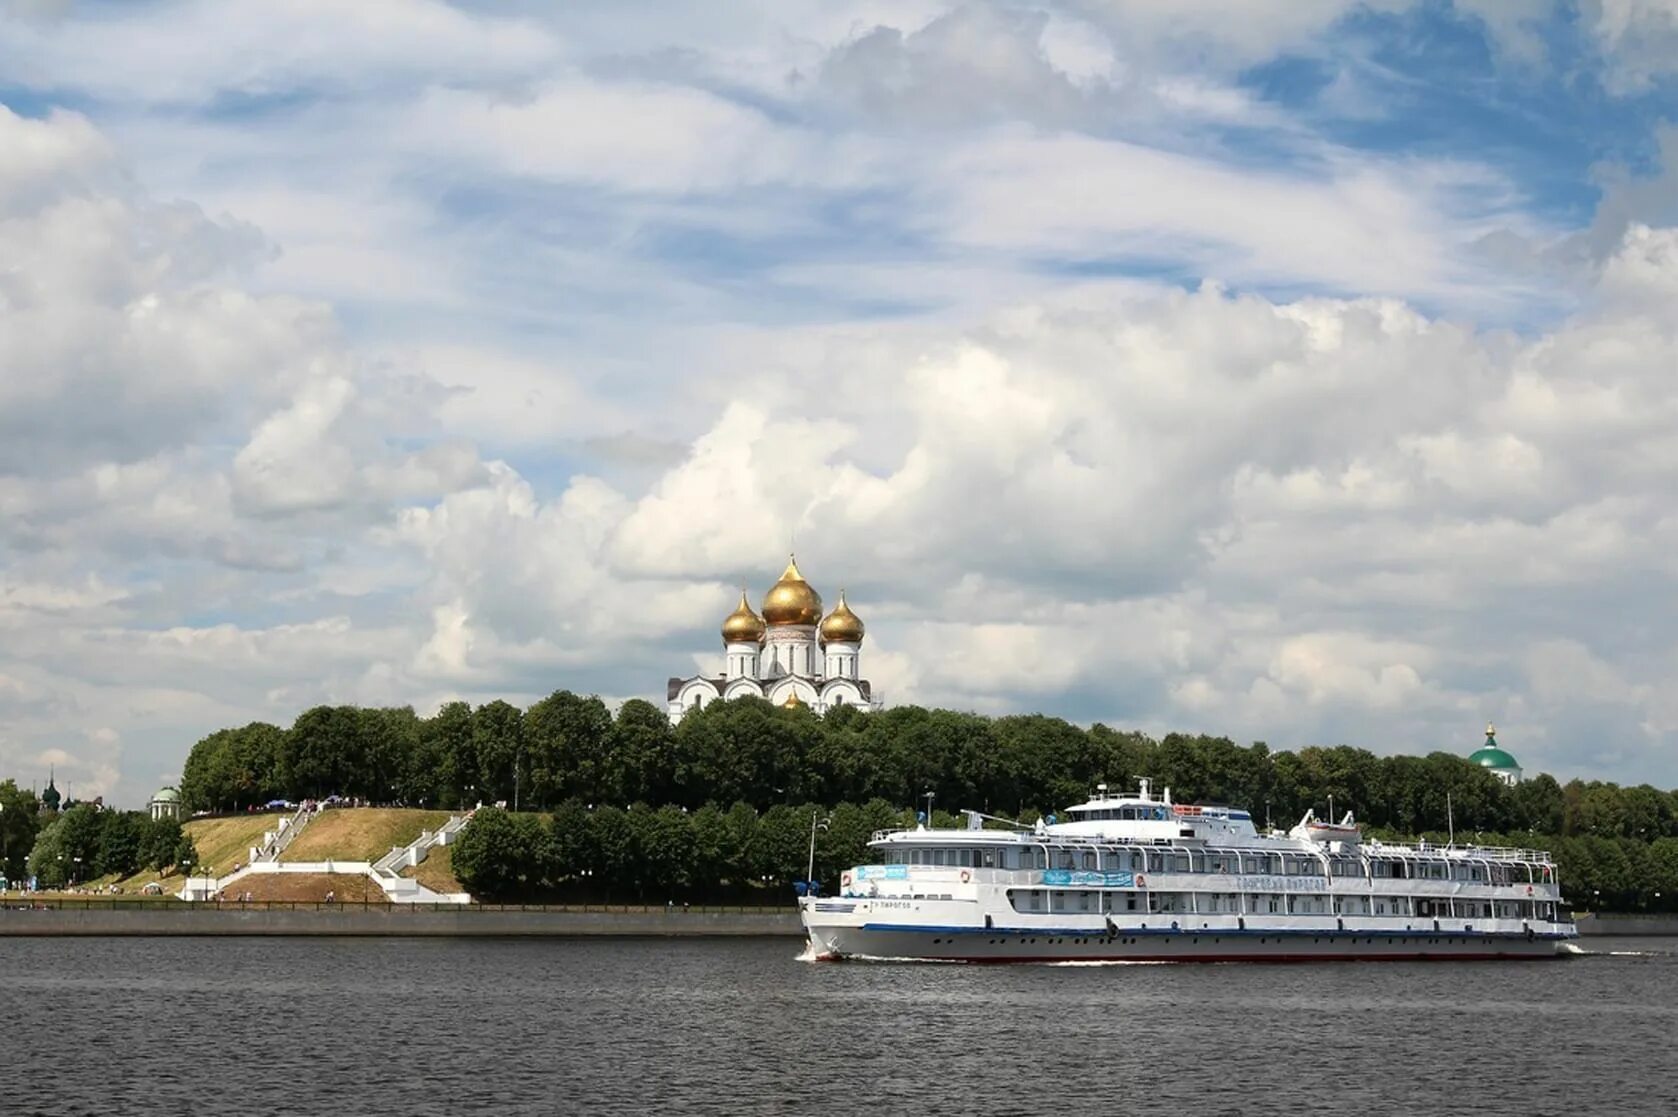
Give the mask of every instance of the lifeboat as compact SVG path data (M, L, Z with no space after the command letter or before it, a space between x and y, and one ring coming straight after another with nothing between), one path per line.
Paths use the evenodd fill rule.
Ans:
M1338 843L1346 845L1358 844L1361 837L1360 827L1355 823L1353 812L1348 811L1339 823L1317 819L1312 811L1308 811L1295 830L1293 836L1320 843Z

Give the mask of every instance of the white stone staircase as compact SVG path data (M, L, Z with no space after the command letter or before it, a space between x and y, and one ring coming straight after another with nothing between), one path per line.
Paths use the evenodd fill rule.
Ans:
M420 836L406 846L394 847L383 857L372 864L370 872L392 902L405 903L465 903L471 900L465 893L439 893L426 887L415 879L401 875L401 869L416 866L425 860L433 848L451 845L474 814L476 810L452 817L436 831L423 831Z
M319 808L299 807L293 814L283 819L275 831L265 832L262 845L250 848L248 863L277 862L280 855L296 838L307 823L319 812Z
M281 874L365 874L378 883L391 903L464 904L472 902L467 893L440 893L426 887L414 878L401 876L401 869L421 864L435 847L452 845L476 810L453 816L435 831L425 831L409 845L396 847L376 862L357 861L279 862L278 857L292 843L305 824L318 812L301 809L276 831L265 834L263 846L251 848L250 861L239 870L221 878L189 878L178 897L185 900L208 900L229 890L238 895L233 886L252 875Z

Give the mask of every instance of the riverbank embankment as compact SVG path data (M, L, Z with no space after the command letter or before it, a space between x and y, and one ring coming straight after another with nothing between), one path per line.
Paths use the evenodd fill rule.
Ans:
M1668 914L1647 914L1581 913L1576 916L1576 922L1581 936L1611 936L1628 937L1651 936L1678 936L1678 915Z
M46 936L511 937L617 936L628 937L700 937L803 936L796 912L790 908L644 906L634 905L462 905L262 903L249 904L108 902L84 901L37 902L0 900L0 936Z

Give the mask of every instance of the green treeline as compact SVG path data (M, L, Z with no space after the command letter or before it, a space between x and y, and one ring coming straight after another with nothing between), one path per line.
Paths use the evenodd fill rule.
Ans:
M786 882L804 878L809 866L812 821L818 822L814 866L817 879L836 883L843 869L866 859L866 842L874 831L913 824L913 814L879 799L862 806L777 805L761 812L742 802L725 809L711 804L692 811L678 806L588 807L574 799L547 815L482 808L462 832L452 851L452 868L471 894L484 900L549 898L602 901L787 903L791 895ZM954 826L955 820L938 812L937 821Z
M866 843L876 830L914 825L915 812L876 799L865 805L778 805L761 812L742 802L725 810L711 804L694 811L675 806L592 807L573 800L548 815L486 808L476 813L453 848L453 870L467 890L482 900L785 902L789 881L805 878L813 819L825 825L815 833L814 874L832 892L845 868L870 861ZM1631 839L1478 832L1465 836L1486 844L1548 849L1556 856L1566 901L1581 910L1678 911L1678 837L1664 837L1650 843ZM935 811L935 826L959 826L958 816Z
M579 810L586 817L696 819L707 805L736 804L718 812L731 818L748 809L764 820L792 804L868 804L894 813L924 805L928 790L940 809L970 808L1028 820L1086 799L1098 782L1128 791L1138 776L1149 776L1181 802L1233 803L1285 829L1308 808L1351 810L1376 834L1445 836L1448 793L1458 838L1554 848L1573 902L1631 910L1671 906L1678 884L1667 879L1678 845L1678 795L1651 787L1537 777L1512 788L1452 752L1382 757L1346 745L1271 752L1262 742L1243 747L1224 737L1171 734L1160 740L1098 724L1088 729L1042 715L996 717L904 706L870 714L842 707L824 717L751 699L712 704L671 728L662 709L642 700L626 701L615 718L600 699L559 691L523 711L501 700L476 707L453 702L428 719L409 710L317 706L286 729L261 723L211 734L193 748L183 775L182 794L191 810L237 810L272 799L350 795L375 802L449 808L504 801L530 811ZM802 874L802 855L773 865L736 851L732 865L704 860L622 876L629 854L597 864L564 849L661 848L662 837L575 845L571 830L538 841L548 822L516 820L525 846L552 848L517 859L515 876L528 888L666 887L672 873L703 893ZM782 837L765 837L764 849L785 848Z
M151 819L145 812L102 809L90 804L77 804L62 811L43 810L36 797L9 780L0 783L0 873L14 889L29 876L35 877L40 888L61 888L106 876L127 877L147 868L161 873L190 869L198 860L195 846L176 819Z

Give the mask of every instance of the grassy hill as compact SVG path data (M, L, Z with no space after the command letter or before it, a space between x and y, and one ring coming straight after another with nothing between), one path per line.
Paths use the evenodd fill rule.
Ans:
M236 899L249 892L253 901L280 901L321 902L331 892L336 903L361 902L385 903L388 899L381 887L368 876L359 874L318 874L314 873L280 874L264 873L246 877L228 890L229 897Z
M276 813L231 816L196 820L185 823L182 828L192 839L203 863L219 875L229 872L234 865L247 862L250 848L261 844L263 833L276 829L283 815Z
M275 828L282 815L275 813L261 813L191 820L183 824L183 831L192 838L203 864L219 875L224 875L247 860L250 847L260 844L263 834ZM166 890L173 892L183 886L179 868L162 875L149 868L121 880L108 876L87 882L83 887L101 891L113 882L126 894L136 894L151 881L161 881Z
M443 893L458 893L466 891L452 872L452 847L439 847L432 849L426 859L416 866L403 868L401 875L417 879L422 886Z
M392 847L409 844L425 830L435 830L448 820L450 812L389 808L336 808L327 810L309 822L303 832L281 855L281 862L313 862L329 860L374 861L388 853Z

